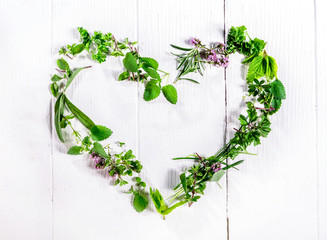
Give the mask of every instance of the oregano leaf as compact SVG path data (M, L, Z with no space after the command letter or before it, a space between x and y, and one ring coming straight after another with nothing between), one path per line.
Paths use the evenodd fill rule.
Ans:
M81 155L83 150L83 147L79 146L74 146L70 148L67 153L71 155Z
M95 141L101 141L107 139L112 133L112 131L108 128L104 126L98 125L94 125L91 129L91 138Z
M128 52L123 60L124 67L128 70L132 72L136 72L138 71L138 67L137 62L133 54L129 52Z
M136 193L134 197L133 204L134 207L137 212L141 212L147 207L148 203L148 201L146 197L138 193Z
M145 101L150 101L156 98L160 95L160 87L156 85L156 81L152 80L151 81L147 83L145 89L143 97Z
M177 97L177 92L176 88L172 85L167 85L163 87L162 86L162 91L165 97L170 103L175 104L177 103L178 95Z
M69 70L69 66L67 62L62 58L58 59L57 60L57 65L60 69L65 71L68 70Z

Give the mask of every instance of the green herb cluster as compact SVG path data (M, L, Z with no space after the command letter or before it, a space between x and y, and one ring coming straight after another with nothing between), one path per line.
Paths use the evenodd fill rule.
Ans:
M80 35L81 43L76 43L62 47L59 52L59 53L71 58L82 52L84 49L91 54L92 59L100 63L105 62L108 56L123 57L123 63L125 70L118 76L118 81L122 81L126 80L140 82L145 84L145 89L143 97L145 101L150 101L156 99L160 94L162 92L164 96L170 103L175 104L177 103L177 90L172 84L168 84L169 73L159 69L159 64L155 59L147 57L141 57L135 46L138 42L131 42L127 39L121 42L116 39L112 33L104 34L96 30L92 36L85 28L78 28ZM166 85L162 81L166 79Z

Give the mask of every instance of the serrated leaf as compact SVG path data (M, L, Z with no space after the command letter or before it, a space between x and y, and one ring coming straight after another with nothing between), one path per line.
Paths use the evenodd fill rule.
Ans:
M259 55L260 56L255 57L252 61L249 68L246 79L249 83L253 82L254 79L258 79L264 76L265 72L265 70L263 64L264 57Z
M56 74L54 74L51 79L51 81L56 82L61 80L63 78L61 77Z
M282 100L274 97L273 98L271 102L271 106L275 109L274 110L269 112L272 114L278 111L280 108L282 104Z
M136 72L138 71L138 67L137 62L133 54L129 52L128 52L123 60L124 67L128 70L132 72Z
M67 62L62 58L58 59L57 60L57 66L62 70L66 70L64 71L69 70L69 66Z
M219 182L221 178L225 175L225 171L224 170L220 170L216 172L215 172L212 177L210 181L217 182Z
M93 145L93 147L91 151L92 151L97 154L98 154L103 157L106 158L108 158L109 157L107 153L105 151L103 147L100 143L96 142Z
M76 69L75 69L68 79L66 84L65 89L67 89L72 82L76 76L81 70L86 69L84 68L78 68Z
M172 85L167 85L163 87L162 86L162 91L165 97L170 103L175 104L177 103L178 95L177 97L177 92L176 88Z
M53 96L56 97L58 96L59 88L58 84L54 82L54 84L53 82L50 86L51 91Z
M129 71L125 71L119 75L118 80L118 81L122 81L128 79L129 76L130 78L130 74Z
M72 49L72 54L75 55L81 53L84 49L84 45L82 42L81 44L75 45Z
M57 134L57 135L61 142L65 142L65 141L62 134L60 123L61 123L61 119L63 115L64 109L65 99L63 94L61 93L58 97L56 101L54 111L55 109L55 119L54 117L55 123L55 127Z
M83 150L83 147L79 146L74 146L70 148L67 153L71 155L81 155Z
M104 126L98 125L94 125L91 129L91 138L95 141L101 141L107 139L112 133L112 131L108 128Z
M282 99L286 99L286 94L285 89L281 81L277 79L276 80L270 83L270 88L269 92L273 94L274 98Z
M268 64L267 64L269 68L269 75L267 72L268 77L272 79L275 77L277 77L278 66L277 65L276 61L273 57L269 56L267 57L268 59Z
M141 61L142 61L148 64L148 65L156 70L157 70L159 65L157 61L155 59L147 57L143 57L142 59L141 57Z
M137 212L141 212L147 207L148 203L148 202L147 198L142 195L138 193L134 195L133 205L134 207Z
M73 104L69 101L67 97L65 95L65 102L68 108L74 115L86 128L90 129L95 125L93 121L85 114Z
M161 91L160 87L156 85L156 81L152 80L146 84L146 85L143 97L145 101L150 101L156 98L160 95L160 91Z

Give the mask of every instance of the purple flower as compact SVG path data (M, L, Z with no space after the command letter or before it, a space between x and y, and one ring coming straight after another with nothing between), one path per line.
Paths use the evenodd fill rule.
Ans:
M220 170L221 170L221 165L218 161L218 163L214 163L211 167L211 169L214 171L212 172L216 172Z
M191 38L190 40L190 44L194 46L198 46L196 45L200 44L200 40L196 38Z
M220 60L220 66L227 68L229 64L229 58L225 56L226 57L222 56Z
M93 160L95 164L95 168L98 169L103 169L105 164L105 159L98 155L99 154L93 153L91 155L91 159Z

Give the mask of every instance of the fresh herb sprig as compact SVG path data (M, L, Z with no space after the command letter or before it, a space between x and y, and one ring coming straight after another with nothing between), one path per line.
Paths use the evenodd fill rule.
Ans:
M107 57L111 56L118 57L123 57L123 63L125 70L118 76L118 81L122 81L126 80L140 82L145 84L145 90L143 95L144 101L151 101L159 97L160 93L162 92L165 98L172 104L176 104L178 98L176 89L172 84L168 84L169 78L169 73L159 69L159 64L155 59L147 57L142 57L135 46L138 42L130 42L128 38L123 41L118 41L112 33L104 34L96 30L92 36L85 28L78 28L80 35L81 43L76 43L62 47L59 52L59 54L63 54L70 58L79 54L84 50L91 54L92 59L100 63L106 62ZM165 84L162 82L166 80Z

